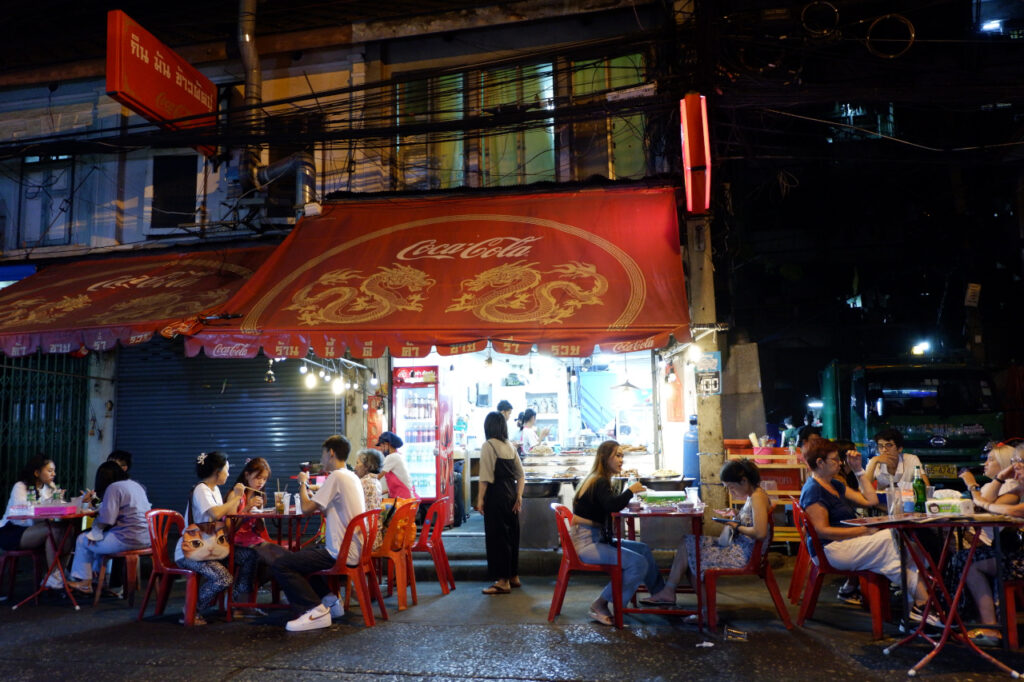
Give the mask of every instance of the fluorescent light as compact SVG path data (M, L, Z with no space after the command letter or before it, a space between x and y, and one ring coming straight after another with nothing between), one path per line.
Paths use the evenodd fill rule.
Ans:
M1002 20L990 20L983 23L980 30L987 32L1002 32Z
M807 407L813 409L821 409L824 405L823 401L819 400L812 400L807 403Z

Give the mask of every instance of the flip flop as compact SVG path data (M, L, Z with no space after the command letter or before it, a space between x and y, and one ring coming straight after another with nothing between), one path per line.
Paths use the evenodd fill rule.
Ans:
M1002 639L1001 635L993 635L986 633L982 630L978 629L979 630L972 630L968 635L972 643L978 646L991 647L998 647L1002 644Z
M511 588L521 588L521 582L517 579L515 580L510 580L509 584Z
M639 600L640 604L648 606L676 606L676 600L658 599L650 597L648 598L644 598Z
M482 590L482 594L489 595L506 594L510 594L511 590L506 588L501 587L496 584L492 584L492 585Z

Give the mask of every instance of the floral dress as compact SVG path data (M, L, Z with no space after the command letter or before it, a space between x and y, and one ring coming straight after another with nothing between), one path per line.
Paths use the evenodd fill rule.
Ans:
M711 568L740 568L747 565L757 541L753 538L736 532L730 544L724 547L718 545L718 537L700 536L701 563L702 577L704 570ZM753 513L750 496L734 519L742 526L753 527ZM696 565L696 536L691 535L685 537L687 551L691 568Z

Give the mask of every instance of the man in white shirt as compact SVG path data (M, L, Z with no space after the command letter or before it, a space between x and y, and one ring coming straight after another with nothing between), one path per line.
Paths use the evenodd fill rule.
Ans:
M884 429L873 436L878 454L870 459L866 467L866 472L869 480L875 480L880 491L886 489L892 480L898 486L903 483L909 484L913 482L915 467L921 466L921 475L926 486L931 485L917 455L903 452L903 434L897 429ZM886 464L887 473L881 470L880 464Z
M325 580L320 576L306 577L312 573L334 567L349 521L366 510L361 483L356 475L344 466L351 448L347 439L339 434L326 439L322 447L321 463L322 471L329 473L313 497L306 486L309 474L301 471L298 476L302 513L309 513L320 510L325 517L325 546L309 548L292 553L280 553L270 566L274 576L293 607L306 610L301 616L287 623L286 629L290 631L303 631L329 627L333 618L340 618L345 612L336 594L331 593ZM350 566L358 561L361 548L361 540L358 536L353 538L347 562Z
M385 457L381 470L377 477L385 482L387 496L396 498L409 499L414 498L412 480L402 456L398 451L405 443L397 434L390 431L384 431L380 436L376 445Z

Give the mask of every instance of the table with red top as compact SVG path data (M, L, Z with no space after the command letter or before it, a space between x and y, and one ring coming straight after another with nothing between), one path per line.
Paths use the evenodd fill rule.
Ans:
M1016 678L1020 674L978 647L968 636L968 630L959 613L959 601L966 587L966 577L973 561L983 528L992 528L998 552L999 529L1020 525L1020 521L1010 517L988 514L922 517L918 515L868 517L843 521L843 525L862 525L881 530L892 530L896 532L907 555L911 558L927 591L928 600L924 608L921 623L904 638L883 650L886 655L895 649L919 637L932 645L933 649L906 673L912 678L939 653L950 640L962 643L981 657ZM975 530L966 549L967 556L958 582L951 595L943 580L943 572L956 547L954 530ZM918 537L917 530L932 529L941 531L943 538L942 549L938 561L933 560ZM937 640L925 631L929 613L936 613L943 622L942 634ZM1006 640L1006 623L1003 617L1003 639ZM997 590L1002 586L997 570ZM1016 627L1016 623L1010 623L1008 627ZM999 610L1005 615L1005 608Z
M301 550L303 530L306 523L314 517L320 518L322 512L318 509L308 513L279 513L275 511L241 512L226 515L225 519L230 519L233 530L237 530L244 521L255 519L266 521L273 520L276 526L276 538L272 538L264 532L266 539L292 552ZM287 608L286 604L280 604L278 591L275 585L273 601L269 603L253 601L235 602L230 590L227 597L227 607L229 618L233 608ZM229 558L228 568L234 576L234 544L232 536L230 544L231 552Z
M60 573L64 590L76 611L81 609L67 583L67 579L61 559L61 548L69 538L75 535L77 524L71 522L82 518L95 516L96 512L91 510L68 513L48 514L39 513L32 515L15 515L7 517L9 521L44 521L47 526L47 539L54 551L54 559L48 567L45 575L47 579L55 569ZM12 607L14 611L29 601L36 599L46 588L46 578L43 582L31 595ZM59 541L55 534L58 528L61 530ZM60 522L67 522L62 525Z
M627 509L612 514L615 529L616 539L623 539L623 521L627 521L627 539L636 540L636 520L648 518L670 518L682 521L689 520L691 531L695 538L695 558L696 566L690 568L694 576L701 576L701 552L700 541L703 531L703 506L687 512L657 508L650 508L645 505L636 511ZM691 586L676 590L685 593L695 593L697 601L696 610L679 608L651 607L615 608L614 613L616 627L623 628L623 613L639 613L686 616L696 615L698 627L702 632L704 623L703 608L704 601L702 591ZM621 545L617 545L617 561L621 568Z

